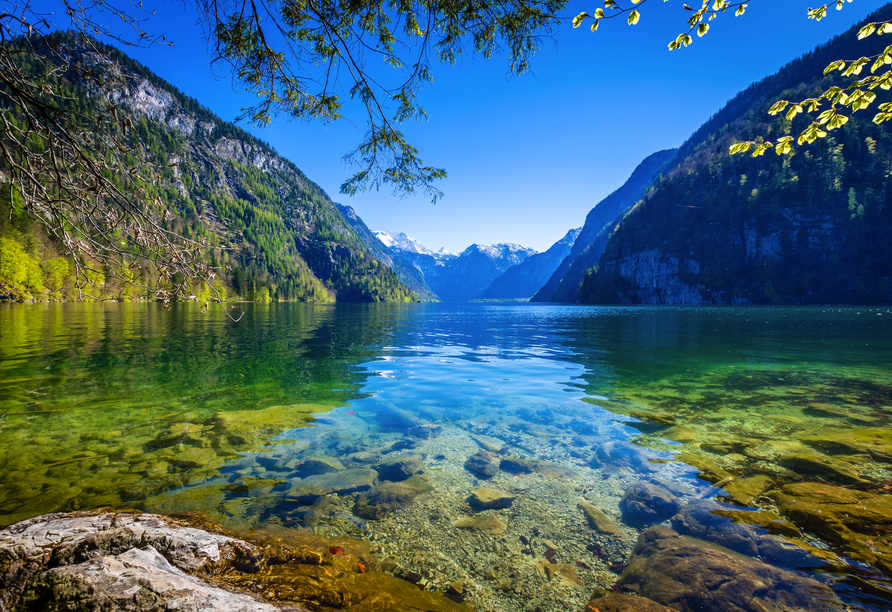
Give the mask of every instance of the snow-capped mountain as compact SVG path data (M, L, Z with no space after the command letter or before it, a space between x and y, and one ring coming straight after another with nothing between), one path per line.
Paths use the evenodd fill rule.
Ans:
M415 239L405 233L401 233L382 231L375 231L374 233L377 238L390 249L407 253L430 255L435 257L452 256L455 255L447 251L443 248L436 252L426 247Z
M459 254L451 253L442 248L435 252L404 233L376 231L375 236L395 254L411 262L423 276L425 282L442 301L460 301L478 298L494 279L510 268L522 262L537 251L516 244L472 245Z

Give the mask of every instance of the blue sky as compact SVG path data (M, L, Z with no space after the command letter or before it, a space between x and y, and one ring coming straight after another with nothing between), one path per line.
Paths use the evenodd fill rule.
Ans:
M361 117L325 126L279 119L263 129L241 124L291 160L336 201L353 206L372 230L404 231L429 247L459 251L473 243L513 242L543 251L570 229L581 226L590 208L623 183L643 157L658 150L677 146L737 92L854 24L885 3L877 0L855 0L818 23L805 17L814 0L752 0L744 16L723 15L712 22L710 32L686 49L669 52L666 44L684 29L686 14L682 0L651 1L643 5L639 24L631 27L618 20L603 23L595 34L587 26L573 30L569 23L542 46L533 62L533 73L523 77L506 77L506 55L486 59L469 57L457 66L433 65L434 83L420 96L430 121L402 124L426 164L447 168L450 177L438 184L446 196L434 206L426 196L399 198L387 191L362 193L350 198L338 193L340 184L353 173L340 159L358 144L365 127ZM222 66L213 71L195 14L180 2L157 2L157 14L145 25L150 32L165 32L176 46L125 50L169 82L229 121L254 99L235 88ZM67 26L60 2L41 0L42 10L56 14L50 21ZM572 2L568 15L599 7L599 2Z

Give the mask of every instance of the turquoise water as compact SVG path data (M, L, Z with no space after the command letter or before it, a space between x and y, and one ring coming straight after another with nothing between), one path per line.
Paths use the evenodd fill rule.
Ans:
M768 475L773 485L737 506L778 512L780 502L772 495L786 485L815 482L884 497L892 481L892 471L884 456L892 404L892 311L866 308L807 308L587 307L517 304L236 305L246 313L239 323L183 305L168 312L153 304L0 305L0 526L48 512L112 506L171 513L200 510L235 530L285 526L370 540L379 557L425 575L430 589L458 578L474 585L468 598L481 610L524 610L530 599L523 584L543 583L533 591L544 609L582 609L592 588L611 586L630 557L638 530L622 518L618 500L632 482L659 478L694 498L725 473L739 479ZM883 568L892 567L892 524L853 531L868 544L830 537L800 520L801 541L840 560L809 574L830 585L855 609L884 609L892 600ZM355 503L368 484L318 481L319 471L377 470L399 455L412 455L417 473L432 489L380 518L359 517ZM453 527L470 514L465 498L475 486L496 486L521 497L511 511L480 513L499 517L506 528L486 535ZM464 468L464 462L486 443L496 440L506 455L537 459L573 471L571 475L501 471L490 481ZM544 575L519 538L542 537L557 545L576 576L561 583ZM837 446L829 430L868 438L869 448L833 452L834 469L808 464L816 435ZM575 504L584 497L619 524L619 535L593 534ZM494 578L503 558L513 558L514 575ZM336 459L340 466L318 467L319 456Z

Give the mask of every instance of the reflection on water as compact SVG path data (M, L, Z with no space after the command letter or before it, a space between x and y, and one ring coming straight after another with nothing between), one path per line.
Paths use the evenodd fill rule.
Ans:
M0 311L0 525L48 512L113 505L170 513L199 509L232 528L289 527L365 539L388 571L429 590L438 589L472 602L480 610L582 610L597 589L647 596L673 608L707 605L693 598L701 585L733 568L736 586L711 593L716 609L841 609L886 610L892 601L892 512L891 353L892 312L874 309L718 308L602 308L531 305L248 305L240 323L182 306L168 313L153 305L13 305Z

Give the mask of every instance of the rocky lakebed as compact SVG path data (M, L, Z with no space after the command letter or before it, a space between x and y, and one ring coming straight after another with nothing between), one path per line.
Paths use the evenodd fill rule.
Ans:
M878 481L892 458L892 435L861 421L854 430L827 427L816 417L796 431L795 451L766 456L765 449L730 434L711 442L692 424L656 411L619 416L605 411L596 419L580 401L580 414L522 410L507 414L435 420L397 410L389 416L400 424L383 431L354 426L364 415L341 410L319 420L316 427L289 429L270 446L234 455L232 445L252 443L261 421L282 432L281 415L306 414L275 407L253 411L247 420L230 411L202 424L175 424L155 434L156 448L173 462L204 452L207 476L177 488L158 491L124 512L110 509L47 514L0 529L0 610L312 610L456 610L537 612L704 611L754 612L876 610L879 602L891 602L892 548L888 531L892 505L887 486ZM666 447L649 449L628 441L631 424ZM748 452L758 456L769 468L756 471Z

